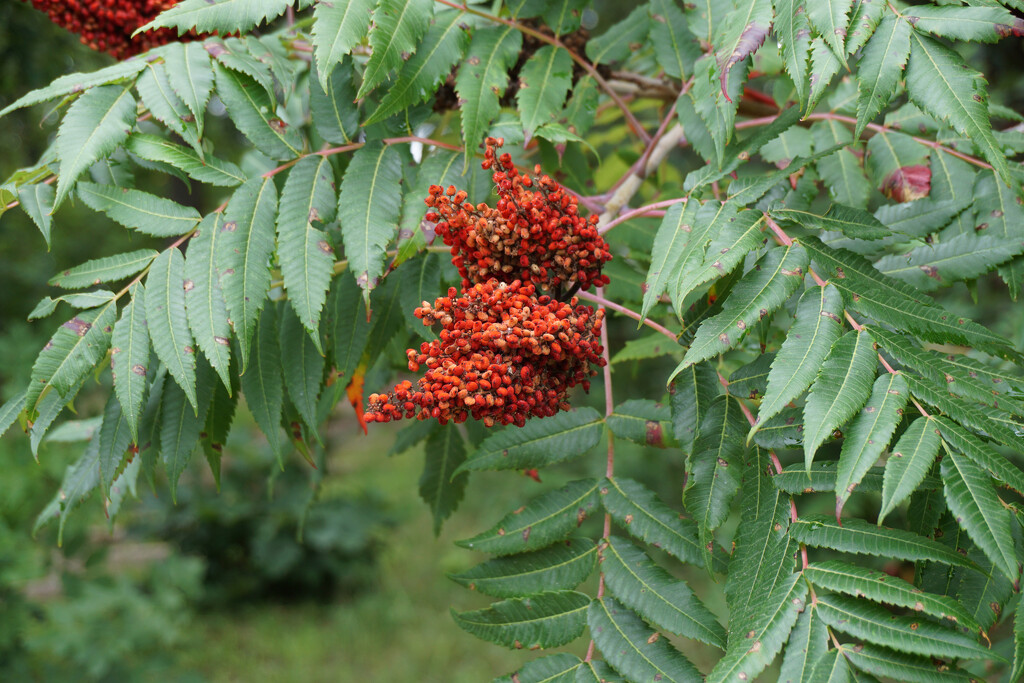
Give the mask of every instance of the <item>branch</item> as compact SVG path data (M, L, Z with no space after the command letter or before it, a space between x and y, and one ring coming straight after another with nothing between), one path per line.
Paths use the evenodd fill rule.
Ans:
M631 219L640 216L646 215L657 209L666 207L680 203L684 203L688 200L687 196L674 199L665 200L634 209L625 213L599 228L599 234L603 235L618 225Z
M586 291L581 291L576 294L582 299L594 302L601 306L614 310L642 323L673 340L677 342L677 334L665 327L649 319L643 318L638 312L621 305L608 300L599 294L592 294Z
M325 149L301 155L263 174L262 177L269 178L289 168L297 163L302 159L309 156L326 156L358 150L367 143L352 143L347 145ZM462 151L464 147L432 139L418 136L401 136L403 137L385 138L381 141L387 145L410 143L419 143L458 152Z

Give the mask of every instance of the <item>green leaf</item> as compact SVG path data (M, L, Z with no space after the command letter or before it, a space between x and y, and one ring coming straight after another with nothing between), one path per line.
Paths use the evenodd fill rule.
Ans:
M713 533L728 517L732 500L740 486L742 456L745 450L742 435L748 425L741 413L738 401L722 395L712 403L702 421L690 461L692 468L683 498L684 505L697 524L700 534L701 546L704 550L705 564L709 567L714 538Z
M22 391L14 396L0 407L0 436L1 438L16 420L24 408L26 392Z
M641 318L645 319L652 308L666 290L671 279L676 275L678 266L687 252L694 229L693 224L701 207L698 201L689 201L684 204L676 204L669 207L656 233L651 254L651 262L645 282L646 288L644 292Z
M870 673L899 680L920 683L932 683L944 681L970 681L971 677L959 669L952 669L944 662L902 653L868 644L843 649L844 655L857 668Z
M318 2L314 9L315 22L312 31L312 39L320 84L323 91L330 93L329 81L334 75L335 68L355 45L359 43L369 30L373 8L376 4L374 0L350 0L342 3L334 2Z
M821 98L827 90L833 79L843 66L843 62L821 36L811 39L810 55L811 67L809 79L810 83L810 90L807 108L808 113L813 111ZM840 152L836 156L843 156Z
M800 612L805 609L804 601L808 588L798 572L780 580L777 586L770 594L761 597L756 612L750 616L749 630L744 626L744 633L733 633L725 654L708 675L707 683L719 683L756 677L769 665L789 638Z
M293 0L183 0L160 14L147 24L135 30L133 35L163 27L176 28L181 35L193 30L198 33L206 33L217 32L223 34L246 32L256 26L279 16L293 4Z
M849 11L853 0L820 0L806 4L807 15L810 25L815 28L835 54L842 60L845 56L844 38L847 34L847 28L849 21Z
M822 515L804 515L790 526L790 534L797 541L813 547L823 547L844 552L915 561L926 560L953 566L971 567L973 563L948 546L910 532L873 525L858 519L845 519L841 527L834 518Z
M369 41L372 52L365 69L362 84L357 95L360 100L386 79L389 73L409 59L410 55L414 54L432 18L434 5L433 0L379 0L373 15L373 22L369 34Z
M833 649L823 654L815 666L812 675L815 680L825 683L853 683L852 671L841 649Z
M697 288L730 272L743 260L747 253L761 245L764 238L762 232L764 228L763 217L756 211L737 211L737 207L731 203L706 202L699 210L694 231L676 270L679 275L670 292L677 314L682 318L684 300Z
M449 424L431 433L427 440L425 466L419 482L419 493L430 509L434 520L434 535L438 535L444 520L454 512L463 497L468 475L459 471L466 458L465 445L462 435L454 424Z
M88 287L102 283L120 280L136 274L146 268L159 253L149 248L92 260L62 272L49 280L51 286L73 289Z
M520 669L510 675L495 679L493 683L572 683L581 665L581 661L577 656L566 653L559 653L537 659L527 663Z
M223 213L213 213L205 217L190 241L185 260L185 301L189 325L196 342L220 377L225 388L232 386L229 375L230 353L229 341L231 334L226 305L220 283L215 257L219 248L219 243L225 236L223 229Z
M100 474L99 481L104 498L108 499L112 496L111 487L118 472L122 467L124 456L133 440L133 436L128 424L128 420L121 410L121 406L116 396L112 394L108 397L99 431L99 468Z
M832 284L807 290L802 296L797 307L795 321L773 362L768 377L767 390L759 408L757 420L747 436L748 442L763 423L780 412L784 407L803 393L815 379L833 346L842 335L843 298Z
M254 177L238 188L229 200L213 257L218 266L221 286L227 308L241 351L240 364L243 374L248 364L251 337L266 300L271 281L269 259L274 249L274 224L277 211L277 190L272 178Z
M458 625L469 633L483 639L511 649L531 649L557 647L573 640L581 635L587 623L587 609L591 602L589 596L573 591L543 593L522 599L511 599L495 603L486 609L460 613L452 610L452 615Z
M741 519L735 535L735 550L729 563L725 592L730 612L730 647L744 634L749 633L765 614L763 610L764 601L786 582L793 569L793 556L789 551L790 545L789 532L791 503L772 483L772 467L767 450L756 448L749 452L744 472Z
M941 441L938 428L933 418L921 418L913 421L894 446L885 466L881 508L878 519L880 524L885 516L917 490L921 482L930 470L938 453Z
M78 197L91 208L101 212L125 227L153 236L166 237L182 235L193 229L201 221L201 216L194 208L181 205L171 200L138 190L84 182L78 183L76 190Z
M925 31L941 37L964 41L976 41L993 43L1010 36L1020 36L1024 28L1024 22L1002 7L992 6L980 7L925 6L910 8L906 13L907 21L920 31Z
M867 0L854 0L850 15L850 27L846 39L846 52L848 56L855 54L870 38L884 15L887 8L884 4Z
M883 322L927 340L939 343L956 343L975 347L1002 357L1014 358L1016 354L1005 340L984 327L965 318L954 316L937 305L925 300L922 294L909 285L881 274L862 257L844 249L829 249L810 236L801 240L818 266L818 274L827 278L842 292L854 309Z
M606 420L609 428L616 437L626 439L645 446L652 446L660 448L674 447L676 443L673 435L670 411L670 407L645 399L632 399L624 402L615 408L613 412Z
M834 119L814 123L811 128L816 153L822 153L840 144L848 146L826 155L817 162L816 167L829 191L829 196L840 204L862 210L867 207L871 187L865 175L859 159L850 146L852 139L850 131ZM838 65L830 50L821 43L820 39L816 39L815 46L819 48Z
M330 335L333 353L334 365L341 381L347 384L359 363L367 343L371 326L360 290L354 279L343 273L334 279L327 312L330 322Z
M670 377L670 382L676 373L688 366L715 356L735 346L746 335L746 330L775 311L801 284L808 265L807 252L799 245L795 243L789 246L770 249L734 287L721 312L705 321L698 330L696 335L682 362Z
M606 661L594 659L588 662L584 662L578 670L573 683L626 683L626 679L622 678Z
M134 283L129 290L130 301L122 310L120 319L114 324L112 335L111 361L114 390L121 405L122 413L127 422L134 441L138 442L138 423L148 386L150 351L149 329L145 317L145 292L142 284Z
M673 434L684 452L690 454L701 423L713 399L719 392L719 385L716 371L707 363L701 363L688 368L677 375L669 387L673 430Z
M938 119L948 121L955 130L971 139L1004 182L1010 185L1011 179L1006 159L992 133L987 104L987 95L981 75L971 69L957 53L932 38L913 31L911 38L911 50L906 72L907 93L911 101L927 113Z
M138 78L135 85L143 104L154 117L188 142L190 146L201 152L198 131L193 121L194 115L171 87L167 70L162 63L155 62L149 64L147 68Z
M1024 673L1024 609L1022 609L1020 600L1017 605L1014 611L1013 632L1014 653L1011 672L1007 680L1014 681L1018 681L1022 673Z
M652 23L646 6L638 5L629 13L627 17L606 30L600 35L588 40L585 48L588 59L594 64L608 64L625 60L634 52L635 46L643 45L646 41Z
M838 560L829 560L810 564L804 571L806 578L816 586L849 595L854 597L906 608L946 620L968 631L977 633L981 627L960 603L951 597L923 592L912 584L898 577L873 569Z
M146 67L146 61L141 59L122 61L90 73L74 73L58 77L45 87L31 91L0 111L0 118L17 109L45 102L52 99L90 90L96 87L133 78Z
M624 478L606 479L600 490L602 504L615 522L632 536L664 551L683 561L704 567L704 552L700 545L698 530L694 522L684 517L661 501L655 494L638 482Z
M813 683L815 664L825 655L829 645L829 638L827 628L816 611L816 604L812 601L800 614L792 631L785 651L780 671L779 680L789 683Z
M64 527L71 510L86 500L99 483L99 435L97 431L93 436L80 458L74 463L66 467L63 479L59 491L38 516L33 529L33 534L55 518L59 518L58 539L58 546L62 545Z
M782 491L792 494L829 491L834 492L835 488L837 461L819 461L812 464L809 470L800 462L784 467L782 472L773 477L773 483ZM858 490L866 492L881 493L883 488L884 469L880 467L872 467L864 477L858 486ZM932 491L942 486L936 477L928 477L923 479L918 489Z
M857 125L854 134L854 138L859 138L867 123L874 119L888 103L894 94L907 60L910 49L910 24L894 15L890 14L883 18L877 29L867 43L858 65L858 77L859 89Z
M185 394L176 382L164 382L159 427L160 450L168 475L168 480L172 501L176 503L176 494L178 482L182 473L187 466L198 443L212 396L213 383L212 372L203 364L197 373L197 382L194 390L198 399L198 409L193 407L194 403Z
M727 14L719 35L713 37L718 69L721 75L721 89L723 94L727 92L726 82L733 67L744 60L761 46L771 28L773 16L772 8L770 0L745 0L737 5L736 10Z
M301 154L303 143L302 136L298 128L290 126L276 115L276 107L265 90L251 76L228 68L217 62L215 66L217 93L224 103L228 114L239 130L260 151L274 159L285 160L295 158Z
M836 485L836 514L838 518L844 504L866 473L877 461L887 445L902 417L909 395L907 384L901 374L886 374L875 380L868 402L852 423L846 435L839 458Z
M466 56L459 68L454 87L461 104L462 131L465 149L464 171L468 169L470 159L479 147L490 124L500 111L499 99L507 87L509 78L508 71L518 57L522 41L522 33L510 26L495 26L477 29L474 33Z
M948 357L922 349L903 336L880 327L872 327L871 332L890 355L902 364L913 369L932 381L945 386L949 393L957 394L992 407L1010 410L1017 414L1024 414L1024 404L1010 396L998 393L994 385L978 379L979 372L955 362L952 357Z
M776 356L776 353L764 353L759 355L751 362L737 369L730 375L726 389L727 393L738 398L757 400L762 399L767 389L767 382L771 366Z
M198 42L184 43L173 42L168 45L163 53L167 77L171 87L194 117L199 136L203 134L205 110L211 95L214 83L212 67L208 53Z
M975 436L948 418L939 415L936 419L943 439L946 443L965 455L987 471L995 478L1019 493L1024 492L1024 473L1008 459L999 454L984 441Z
M598 489L601 482L593 478L571 482L560 489L543 494L521 508L507 515L492 528L469 539L456 542L462 547L498 555L514 554L544 548L559 540L567 538L598 505Z
M201 436L202 446L216 484L219 491L221 483L221 462L224 446L227 440L234 418L239 400L239 379L237 375L237 369L233 367L231 375L232 384L227 386L222 383L214 383L213 396Z
M342 218L342 237L349 266L364 294L364 300L369 308L369 294L382 277L386 246L394 237L397 231L401 205L401 158L397 150L378 142L371 142L355 152L342 181L337 212Z
M941 472L945 487L946 499L950 509L975 543L1009 580L1015 581L1019 578L1020 570L1014 549L1013 534L1011 530L1011 515L996 494L991 480L981 467L965 456L947 449L946 457L941 462Z
M656 632L652 630L635 614L612 598L606 597L591 603L587 616L587 623L593 640L607 661L631 681L700 682L703 676L689 660Z
M909 374L905 376L911 392L917 399L940 410L956 421L973 430L984 434L1020 452L1024 444L1024 440L1018 430L1020 426L1006 414L994 409L982 410L975 405L957 398L944 391L938 390L931 384L923 381L919 378Z
M334 263L334 253L325 233L312 224L327 223L334 219L336 207L333 170L327 156L312 156L301 159L290 171L281 195L277 221L278 255L285 289L292 308L309 334L315 346L320 349L319 325L321 312L326 300Z
M82 312L61 325L47 343L34 362L24 405L30 412L35 408L43 392L52 389L60 396L70 398L69 393L103 357L109 347L112 329L116 315L116 303L112 300L100 307Z
M627 607L634 610L659 629L692 638L724 649L726 641L725 630L684 581L675 578L655 563L641 550L628 541L612 536L604 550L601 565L607 587L616 598Z
M322 382L325 359L294 313L290 309L282 312L278 326L281 356L279 360L283 372L285 385L289 398L312 433L318 438L317 401Z
M319 79L310 81L310 110L313 123L320 136L329 142L340 145L354 144L359 135L359 115L352 78L354 72L351 61L346 59L340 66L332 71L326 82L326 86L321 86ZM349 8L356 3L349 3ZM316 7L323 7L322 3Z
M195 151L153 135L135 134L129 138L127 147L129 151L146 160L168 164L181 170L197 181L217 186L230 187L237 186L246 180L244 173L235 165L206 154L201 159Z
M365 125L376 123L428 99L437 89L439 85L451 72L452 68L461 58L470 39L464 23L465 19L462 12L444 12L430 25L419 48L413 56L406 61L399 72L394 85L389 88L382 98L380 104L366 121Z
M992 234L963 233L943 242L918 246L903 254L883 256L874 266L883 274L906 281L921 290L928 291L960 281L975 279L1024 251L1024 235L1014 239Z
M523 427L507 426L486 439L471 457L458 467L457 472L481 470L526 469L549 466L584 454L599 442L604 432L604 423L599 413L591 407L584 407L573 411L561 412L550 418L531 420Z
M961 546L969 546L968 557L977 563L981 571L969 572L961 572L956 590L956 600L973 614L983 629L991 629L1000 618L1006 605L1014 593L1014 581L1007 579L989 560L983 551L976 547L970 547L971 543L961 526L958 538L962 539Z
M654 0L647 9L650 14L649 24L643 25L643 32L650 31L649 41L653 47L656 60L667 75L680 80L685 80L692 74L694 62L701 56L700 46L688 28L686 17L674 3L667 0Z
M255 419L257 425L267 438L273 452L280 458L281 453L280 434L280 425L283 406L284 393L282 373L282 359L279 346L275 306L269 306L261 315L255 334L252 339L252 350L250 358L251 367L241 375L241 386L246 398L246 404Z
M199 411L196 390L196 363L194 342L188 323L185 307L185 261L178 248L170 248L155 259L151 267L146 281L145 300L146 322L156 355L183 390L194 410Z
M399 298L406 315L407 324L413 328L417 334L429 342L438 338L430 326L423 325L423 321L415 317L414 312L425 301L434 300L441 287L441 258L438 254L426 253L421 257L412 259L400 274Z
M769 212L775 218L790 220L808 228L840 232L850 239L865 240L873 240L891 236L892 232L871 214L866 211L834 203L822 217L808 211L785 208L773 209Z
M426 439L439 425L431 421L426 421L414 420L396 434L395 440L391 448L388 452L387 456L401 455L410 450Z
M96 161L113 153L126 139L136 121L136 102L128 88L117 85L104 85L90 89L71 104L60 125L54 147L60 160L60 170L53 209L57 209L69 193L80 175Z
M995 653L980 646L969 637L934 622L903 616L895 616L880 607L859 599L831 595L818 597L818 610L823 620L832 628L877 643L883 643L898 650L913 654L940 657L960 657L970 659L1000 659Z
M18 201L24 211L38 228L43 236L49 249L50 243L50 236L52 224L52 214L55 191L51 184L36 183L18 189Z
M497 597L518 597L549 591L571 590L580 584L593 572L597 562L597 546L591 539L574 538L535 552L492 559L458 574L449 574L449 578L472 590Z
M554 121L561 112L566 95L571 86L572 69L573 63L567 51L551 45L546 45L538 50L523 66L519 79L519 88L516 94L517 107L527 140L531 138L539 126Z
M971 197L962 196L954 198L936 201L928 198L897 204L880 206L873 214L894 232L913 237L924 237L934 232L937 226L946 225L958 214L971 203Z
M803 0L774 0L775 13L774 34L781 44L784 67L793 82L800 110L806 106L808 99L808 57L810 45L810 34L806 11L800 11Z

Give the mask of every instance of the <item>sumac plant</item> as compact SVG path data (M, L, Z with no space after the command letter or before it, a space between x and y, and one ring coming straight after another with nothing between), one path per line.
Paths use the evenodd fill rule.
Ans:
M136 29L137 35L183 36L92 73L66 75L1 111L53 102L60 123L49 151L0 185L3 207L25 211L47 240L60 238L61 206L80 203L137 234L137 249L62 267L31 317L55 321L24 391L0 409L0 430L20 424L35 449L59 423L87 437L87 445L38 523L59 522L90 495L114 516L139 476L175 487L200 450L215 475L240 397L279 457L323 457L317 430L351 402L368 430L402 417L395 451L426 441L421 493L439 529L478 470L590 472L484 521L494 525L459 545L495 556L452 578L496 602L453 617L465 631L506 648L561 651L527 657L509 681L680 681L1017 680L1024 669L1024 614L1019 607L1024 514L1024 382L1018 302L1024 281L1023 115L992 100L979 66L1022 34L1021 1L731 0L692 3L519 0L464 4L450 0L183 0ZM979 293L1009 313L986 326L968 318ZM90 396L110 386L105 409L74 414L75 397L88 383ZM653 383L618 381L639 365ZM177 186L177 202L152 190Z

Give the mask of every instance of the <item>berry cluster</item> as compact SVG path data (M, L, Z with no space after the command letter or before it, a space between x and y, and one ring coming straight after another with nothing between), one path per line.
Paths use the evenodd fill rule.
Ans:
M578 384L589 390L589 377L597 373L590 364L603 365L600 331L604 313L578 303L576 299L564 303L545 295L537 296L533 285L516 281L509 284L492 279L458 293L451 287L447 297L437 298L433 306L426 302L414 312L427 325L440 324L440 339L407 351L410 371L428 368L415 389L409 380L398 384L391 395L370 394L367 421L386 422L404 417L461 423L471 416L490 427L497 423L523 425L528 417L546 417L568 409L567 390Z
M495 150L503 144L503 139L488 138L483 166L487 170L494 169L493 177L499 196L496 207L466 202L467 194L450 185L446 190L437 185L431 186L426 203L432 210L426 214L426 220L438 222L435 231L451 249L454 264L462 275L464 287L493 277L505 282L520 280L534 284L538 289L555 296L573 287L587 288L607 284L609 278L601 274L603 264L612 258L607 245L596 229L597 215L586 219L579 214L577 199L535 166L533 176L519 173L508 153L497 156Z
M35 8L47 13L52 21L70 31L81 35L81 42L94 50L107 52L119 60L177 39L172 29L161 29L144 33L132 39L132 33L164 11L175 5L178 0L30 0Z
M439 339L407 351L409 370L417 372L426 365L425 375L416 382L402 381L390 394L371 394L365 418L378 423L412 417L459 423L471 417L489 427L498 424L523 426L530 417L547 417L569 408L568 391L578 384L589 392L593 366L605 366L600 336L605 312L581 304L569 292L560 300L564 285L587 288L608 283L600 268L612 257L596 229L596 219L583 219L578 213L576 199L537 168L534 176L519 174L507 153L496 158L495 149L504 143L501 139L488 138L483 169L494 169L493 177L500 197L497 207L465 203L467 193L432 185L426 204L431 208L425 219L438 222L436 231L452 249L453 261L463 278L461 293L453 287L431 305L427 301L413 312L425 325L440 327Z

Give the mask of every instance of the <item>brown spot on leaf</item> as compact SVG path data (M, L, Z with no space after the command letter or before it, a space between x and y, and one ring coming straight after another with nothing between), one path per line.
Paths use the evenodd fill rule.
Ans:
M146 376L147 370L145 366L141 364L136 364L132 366L131 371L135 374L141 376Z
M187 279L183 281L183 288L185 292L191 291L194 287L194 283L191 279Z
M645 424L645 433L646 443L653 446L664 447L664 438L663 429L660 423L654 420L648 420Z
M73 331L77 336L82 337L85 335L92 326L92 324L76 316L62 325L64 327Z

